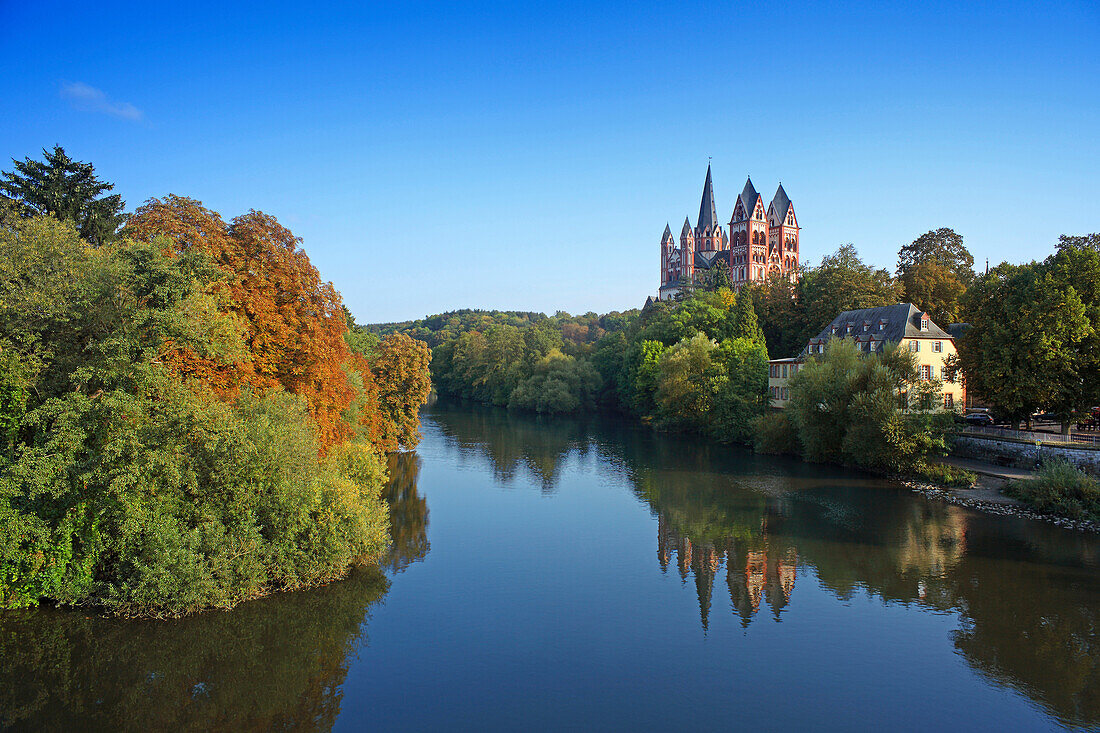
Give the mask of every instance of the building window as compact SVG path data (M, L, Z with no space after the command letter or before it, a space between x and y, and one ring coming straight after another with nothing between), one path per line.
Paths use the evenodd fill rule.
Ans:
M909 342L909 350L912 352L920 352L920 342L915 340Z
M942 341L934 341L932 344L932 351L936 353L942 352Z
M884 320L880 320L879 325L879 332L884 331L886 325L886 321Z
M932 373L930 365L920 365L920 378L923 380L928 380L932 379Z
M930 322L929 318L924 314L921 319L921 331L928 331Z
M868 323L864 323L863 328L863 332L866 333L870 331L870 324Z
M788 400L789 398L789 390L787 387L783 387L782 390L781 395L781 399L784 400Z
M944 408L947 410L952 410L954 406L953 401L953 394L948 393L944 395Z
M781 369L782 373L782 378L787 378L788 376L788 370L787 365L783 364Z

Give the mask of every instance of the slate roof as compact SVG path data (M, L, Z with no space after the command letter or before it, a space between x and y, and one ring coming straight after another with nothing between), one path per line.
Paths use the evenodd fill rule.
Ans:
M771 202L770 207L775 209L779 222L783 222L791 205L791 202L781 184L780 184Z
M667 241L673 239L670 228L669 224L666 223L666 226L662 235L661 242L663 245Z
M681 233L681 237L684 238L691 234L691 227L690 222L688 217L685 217L685 221Z
M712 233L718 225L714 200L711 172L711 166L708 164L698 219L698 230L703 231L709 227Z
M729 262L729 250L722 250L718 251L695 251L694 266L697 269L710 269L715 266L718 262L725 262L728 266Z
M909 302L887 306L847 311L840 314L815 337L814 341L826 341L833 336L832 329L835 325L838 329L836 336L841 337L848 335L846 331L848 322L853 325L852 337L863 335L862 328L864 323L870 324L870 330L866 335L873 336L876 341L881 340L897 343L904 338L929 338L952 339L952 335L930 321L928 331L921 331L920 324L922 311ZM885 320L885 328L879 331L879 322Z
M751 177L746 180L745 186L739 197L743 207L745 218L751 218L753 214L759 195L751 182Z

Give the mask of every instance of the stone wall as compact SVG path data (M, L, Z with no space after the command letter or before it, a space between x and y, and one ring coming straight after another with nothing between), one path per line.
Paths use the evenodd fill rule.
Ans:
M1100 449L1081 447L1065 447L1055 444L1045 443L1037 448L1034 443L1008 438L989 438L970 435L955 435L951 454L956 456L981 460L996 464L1021 468L1034 468L1037 458L1044 459L1056 457L1063 458L1079 468L1090 473L1100 475Z

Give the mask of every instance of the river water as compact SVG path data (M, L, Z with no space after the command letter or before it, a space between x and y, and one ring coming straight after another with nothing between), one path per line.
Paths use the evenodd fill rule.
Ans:
M997 730L1100 729L1100 648L1096 636L1100 596L1100 538L1038 522L991 516L927 500L889 482L854 471L754 455L745 449L655 433L623 419L549 420L483 408L435 406L423 416L424 441L416 453L390 457L394 548L383 569L361 569L334 585L170 622L128 622L45 608L0 614L0 726L20 730L333 730L591 729L724 730L754 727L766 730Z

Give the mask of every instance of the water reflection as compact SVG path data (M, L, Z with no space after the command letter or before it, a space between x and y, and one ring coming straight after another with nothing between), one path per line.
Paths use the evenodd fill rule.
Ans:
M388 459L389 481L383 491L382 498L388 503L390 510L391 536L392 545L383 565L393 572L402 572L409 564L422 560L427 554L430 547L427 536L428 518L428 505L418 492L417 485L422 460L415 452L391 453Z
M241 605L230 612L211 612L173 621L135 622L46 608L0 614L0 730L209 730L330 730L340 711L343 684L351 662L367 641L366 624L371 608L385 596L390 582L379 568L355 568L347 579L314 590L278 595ZM382 494L391 507L391 549L382 566L396 573L427 555L428 508L417 487L421 459L414 453L400 453L389 456L390 480Z
M50 609L0 613L0 728L15 730L270 730L275 729L330 730L339 712L349 662L366 639L364 623L371 607L385 595L389 583L378 569L359 568L346 579L315 590L279 595L242 605L230 612L211 612L173 621L134 622Z
M811 574L822 588L843 602L863 592L897 605L956 615L960 623L950 642L973 669L997 684L1018 689L1067 725L1100 726L1100 647L1096 640L1100 596L1099 539L1036 522L990 516L927 500L874 477L837 469L754 455L737 448L663 436L620 420L555 420L549 430L539 421L500 411L450 409L437 407L431 418L461 456L487 460L499 481L509 480L525 465L538 477L542 491L553 491L570 461L594 453L600 464L597 472L623 477L656 517L657 567L693 581L702 629L709 629L723 594L714 590L724 578L731 612L747 628L766 606L777 623L799 603L799 576Z

